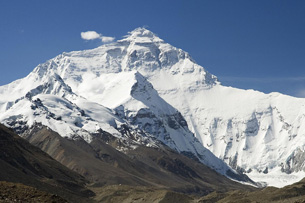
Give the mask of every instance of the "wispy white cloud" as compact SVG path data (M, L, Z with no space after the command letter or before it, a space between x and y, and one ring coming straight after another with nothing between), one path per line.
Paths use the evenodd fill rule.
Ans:
M101 37L101 34L96 33L98 32L92 31L88 31L86 32L81 32L81 38L85 40L92 40L97 39Z
M81 38L85 40L92 40L99 39L104 43L108 43L114 41L115 38L114 37L104 36L103 35L98 33L95 31L87 31L85 32L81 32Z

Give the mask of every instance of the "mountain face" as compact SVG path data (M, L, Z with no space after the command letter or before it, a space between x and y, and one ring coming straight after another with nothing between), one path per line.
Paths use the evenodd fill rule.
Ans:
M230 167L241 173L245 173L256 181L264 181L271 185L280 186L291 183L286 181L297 181L304 170L304 146L303 142L305 109L305 100L274 93L266 94L251 90L243 90L222 86L215 76L209 73L185 52L168 44L147 29L138 28L127 35L124 39L89 50L64 53L36 67L27 77L13 82L0 88L0 121L13 128L22 135L37 123L47 126L62 136L71 139L82 139L89 143L93 140L92 134L102 130L107 132L126 143L125 147L117 149L123 152L141 145L158 148L161 142L176 151L197 159L219 172L226 175L234 173Z
M228 179L206 166L195 160L187 157L171 149L160 142L158 147L148 147L142 144L134 145L132 149L129 143L117 138L106 132L102 131L92 134L92 139L90 144L82 139L65 139L51 129L40 124L37 124L28 130L25 134L24 138L50 155L55 159L72 170L82 175L91 183L92 187L89 188L94 191L108 186L114 185L139 186L172 191L188 194L205 195L213 191L224 192L234 189L243 190L254 190L255 188L243 185ZM120 151L116 149L124 149L124 151ZM125 130L130 131L126 126ZM250 181L245 178L244 181ZM95 194L99 196L100 192Z
M26 191L19 190L15 192L16 197L21 195L22 196L28 196L30 202L35 201L40 195L45 196L50 195L54 200L63 198L70 201L87 202L89 197L94 195L93 192L85 188L87 182L84 177L70 170L56 161L44 152L39 149L40 148L35 147L22 138L20 137L11 130L0 124L0 180L5 181L24 184L38 189L42 191L54 194L52 197L50 194L36 194L40 192L35 191L31 194L29 194L30 188L23 189ZM11 197L13 192L21 186L16 185L6 188L3 186L11 184L5 182L1 182L1 187L0 198L5 202L14 202L16 198L9 201L2 198L6 195ZM54 196L55 194L61 196Z

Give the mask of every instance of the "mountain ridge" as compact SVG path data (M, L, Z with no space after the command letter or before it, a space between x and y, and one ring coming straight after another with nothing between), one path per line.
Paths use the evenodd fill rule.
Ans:
M70 170L56 161L40 149L32 145L22 138L20 137L11 130L0 124L0 146L1 144L0 152L0 168L1 172L0 179L2 181L7 181L15 183L20 183L37 188L42 191L59 195L64 198L70 201L76 201L85 202L89 197L94 195L94 193L86 188L87 180L82 176Z

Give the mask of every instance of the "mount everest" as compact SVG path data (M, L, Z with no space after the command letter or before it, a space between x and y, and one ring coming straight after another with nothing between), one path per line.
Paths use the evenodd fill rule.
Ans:
M152 32L141 27L131 32L123 39L94 49L64 53L36 67L27 77L13 82L0 88L0 121L13 129L22 136L36 123L41 123L64 137L71 139L83 139L90 144L93 134L101 129L128 143L125 147L134 149L139 145L158 147L160 142L181 153L194 157L222 174L229 176L228 171L235 170L240 173L244 173L255 181L263 181L270 185L283 186L298 181L304 174L304 143L305 126L304 122L305 112L305 100L276 93L266 94L252 90L244 90L222 86L215 76L209 73L185 52L166 43ZM117 149L124 152L124 147Z

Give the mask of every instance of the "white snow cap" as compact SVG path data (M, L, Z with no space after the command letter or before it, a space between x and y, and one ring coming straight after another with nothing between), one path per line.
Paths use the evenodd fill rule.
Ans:
M163 42L163 40L161 39L155 34L149 30L145 28L141 27L140 27L130 32L128 32L128 36L127 34L122 41L132 41L137 40L153 42Z

